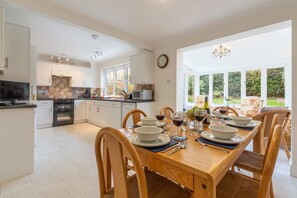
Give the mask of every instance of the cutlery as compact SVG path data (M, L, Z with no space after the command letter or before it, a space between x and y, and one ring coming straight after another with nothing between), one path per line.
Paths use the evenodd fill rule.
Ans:
M208 144L200 142L199 142L202 146L207 146L218 150L228 153L231 151L221 148Z
M179 143L174 145L173 145L169 147L162 151L160 152L164 153L174 148L179 146L181 144Z
M188 146L185 144L180 144L176 149L167 154L167 156L169 156L175 153L181 149L184 149Z

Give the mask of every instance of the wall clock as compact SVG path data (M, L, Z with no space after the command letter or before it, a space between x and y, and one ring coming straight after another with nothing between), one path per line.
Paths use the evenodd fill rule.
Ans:
M166 54L162 54L158 57L157 62L157 64L159 68L165 68L167 65L169 60L167 55Z

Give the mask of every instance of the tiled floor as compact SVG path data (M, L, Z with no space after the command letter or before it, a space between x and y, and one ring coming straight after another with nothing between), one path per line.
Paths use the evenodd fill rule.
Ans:
M0 184L0 198L88 198L99 198L96 164L94 156L94 139L99 129L98 127L88 124L78 124L74 125L38 130L36 136L35 159L35 172L31 174ZM297 191L297 179L289 176L289 165L284 152L281 150L279 155L276 169L274 175L274 184L276 197L296 197Z

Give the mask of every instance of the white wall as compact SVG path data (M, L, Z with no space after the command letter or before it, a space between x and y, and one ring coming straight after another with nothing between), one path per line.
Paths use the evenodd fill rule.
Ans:
M233 23L224 25L223 22L217 26L210 28L206 31L199 30L200 33L192 36L183 38L179 37L176 41L169 44L157 47L154 51L154 60L155 98L156 98L155 109L156 111L164 105L168 105L178 110L182 110L182 82L174 80L177 79L182 80L182 72L178 72L182 65L179 49L189 46L217 39L231 35L247 31L261 27L281 22L288 20L292 20L292 74L297 74L297 11L297 4L286 8L279 9L269 13L263 14L238 22ZM292 78L292 130L292 158L291 175L297 176L297 121L296 119L297 115L297 78ZM167 67L162 70L157 67L156 63L158 56L163 53L167 54L169 57L169 63Z

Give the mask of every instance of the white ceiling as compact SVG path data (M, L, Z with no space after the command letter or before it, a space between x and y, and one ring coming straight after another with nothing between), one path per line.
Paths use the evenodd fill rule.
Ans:
M108 59L126 51L133 50L132 46L139 48L144 48L153 49L149 46L155 46L167 39L174 37L211 24L226 18L229 20L239 18L239 16L247 17L256 13L286 5L294 0L254 0L242 1L226 0L222 1L214 0L127 0L86 0L82 1L64 0L4 0L4 4L25 8L41 15L38 17L32 14L23 14L18 17L12 12L8 18L15 18L14 20L26 24L32 28L32 42L36 42L37 47L44 52L54 51L53 53L62 51L66 54L73 53L73 56L80 56L82 60L86 60L87 55L97 49L103 49L105 56L109 55ZM102 37L95 42L90 39L89 35L91 31L85 31L88 29L102 33ZM42 17L41 16L50 17L52 19L46 19ZM114 41L111 37L117 38ZM57 47L50 47L51 44ZM124 42L117 40L118 39L123 40Z
M212 53L214 45L206 47L194 49L184 52L183 58L184 62L189 68L198 73L220 72L236 70L249 69L258 69L262 67L282 66L286 66L290 65L291 55L291 27L286 28L241 39L229 41L230 42L223 42L231 47L231 55L227 57L223 56L222 58L213 58Z

